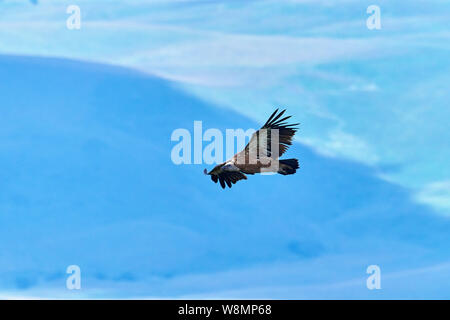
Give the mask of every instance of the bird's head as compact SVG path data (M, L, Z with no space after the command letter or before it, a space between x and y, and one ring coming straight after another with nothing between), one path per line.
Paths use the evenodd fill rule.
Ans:
M205 175L207 175L218 174L221 170L221 169L224 164L223 162L222 164L220 164L216 166L210 171L208 173L207 169L203 169L205 170L203 171Z

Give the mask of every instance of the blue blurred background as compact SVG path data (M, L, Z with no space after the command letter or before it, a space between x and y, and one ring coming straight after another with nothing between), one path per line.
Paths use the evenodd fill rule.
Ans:
M450 132L448 123L450 114L450 3L446 1L277 0L269 1L176 1L100 0L49 1L4 0L0 2L0 298L218 298L337 299L450 298ZM301 125L296 142L285 156L299 158L302 168L293 176L255 176L224 191L201 173L205 165L175 165L171 160L171 133L178 128L193 129L193 120L203 120L203 128L258 128L276 107L285 107ZM81 266L82 290L66 290L67 266ZM381 270L381 290L366 289L366 267L377 264ZM381 8L381 30L368 30L366 7L374 4ZM74 4L81 8L81 30L67 29L67 6Z

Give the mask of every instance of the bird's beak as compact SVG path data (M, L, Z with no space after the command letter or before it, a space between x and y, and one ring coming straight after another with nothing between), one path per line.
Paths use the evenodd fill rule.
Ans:
M208 175L206 167L203 172L204 172L205 175Z

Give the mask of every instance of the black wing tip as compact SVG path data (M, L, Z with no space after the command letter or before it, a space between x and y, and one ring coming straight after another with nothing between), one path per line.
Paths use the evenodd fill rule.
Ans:
M272 127L277 128L285 128L294 130L299 128L294 127L301 124L300 123L290 124L285 123L285 121L291 118L293 116L287 116L281 119L280 118L287 110L288 109L283 109L282 111L278 113L279 109L278 107L272 114L266 122L263 127L264 128L268 128Z
M211 181L212 179L215 183L219 182L219 183L222 188L222 189L226 189L227 187L232 188L232 186L242 179L247 180L247 176L241 172L233 173L224 173L222 172L217 175L213 174L211 176Z
M263 127L264 127L269 124L272 119L277 113L279 109L277 108L271 115L266 122Z
M276 117L272 119L273 120L269 123L273 124L280 121L281 120L277 120L285 113L286 109L285 109L283 110L279 113L278 112L278 116L277 114Z

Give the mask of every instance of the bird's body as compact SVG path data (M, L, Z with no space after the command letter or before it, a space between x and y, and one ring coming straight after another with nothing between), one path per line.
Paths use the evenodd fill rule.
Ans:
M290 116L277 120L285 113L285 109L277 115L278 108L269 118L262 128L253 134L251 140L243 150L235 155L230 159L218 165L208 173L205 168L205 174L210 175L212 180L216 183L219 181L223 189L227 184L229 188L238 181L247 178L246 174L252 175L256 173L267 172L276 172L283 175L287 175L294 174L299 167L297 159L290 159L280 160L279 158L289 147L292 143L292 139L296 131L295 124L288 124L283 122L291 117Z

